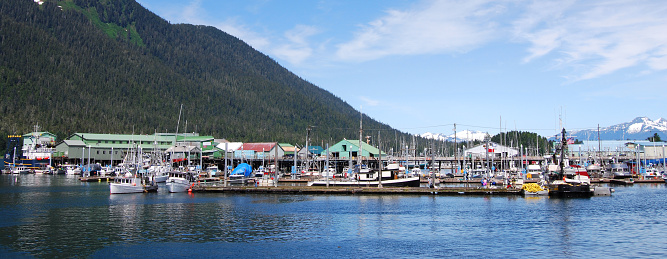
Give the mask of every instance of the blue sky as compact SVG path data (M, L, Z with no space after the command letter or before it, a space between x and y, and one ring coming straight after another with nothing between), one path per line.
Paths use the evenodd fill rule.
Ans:
M560 120L568 130L610 126L644 116L654 120L665 116L667 104L667 5L662 1L520 1L449 0L435 1L380 0L373 1L259 0L228 1L213 0L137 0L145 7L170 22L210 25L237 37L269 56L302 78L332 93L369 116L400 130L416 134L427 132L451 134L455 122L459 131L467 129L494 133L514 129L552 135L559 131Z

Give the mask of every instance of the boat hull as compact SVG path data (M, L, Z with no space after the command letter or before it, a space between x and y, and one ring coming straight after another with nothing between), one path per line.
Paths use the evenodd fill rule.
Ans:
M382 180L382 186L391 187L419 187L421 183L420 182L420 177L411 177L407 178L404 178L388 180ZM379 185L379 181L358 181L354 180L348 181L332 180L328 180L329 186L346 187L376 187ZM317 181L308 182L308 186L327 186L327 180L319 180Z
M563 197L567 198L572 197L591 197L594 193L590 185L584 185L586 184L579 185L561 184L549 185L549 196L558 197Z
M187 180L185 179L171 178L167 180L166 185L167 190L171 193L186 192L189 188L190 190L192 184Z

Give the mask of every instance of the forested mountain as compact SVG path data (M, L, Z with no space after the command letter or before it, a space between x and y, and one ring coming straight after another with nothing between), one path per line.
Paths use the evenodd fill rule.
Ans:
M36 123L44 130L57 134L60 140L74 132L117 133L132 133L175 132L181 103L184 111L179 129L236 141L271 141L303 143L308 125L318 126L313 132L314 142L339 140L343 138L358 138L359 113L341 99L290 72L269 57L257 51L242 41L213 27L184 24L172 24L152 13L133 0L85 0L47 1L39 5L32 0L0 1L0 104L2 117L0 129L3 139L7 134L28 133ZM364 116L364 128L389 131L387 141L407 137L405 133L396 132L388 126Z

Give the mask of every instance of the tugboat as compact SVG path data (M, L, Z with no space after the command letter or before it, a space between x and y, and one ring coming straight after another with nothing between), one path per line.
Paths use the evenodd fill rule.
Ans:
M565 137L566 130L563 127L561 142L553 156L553 162L555 163L557 159L557 154L560 153L559 164L559 172L550 176L549 183L549 196L556 197L590 197L594 195L594 189L591 188L590 182L582 181L567 181L565 171L565 150L567 147L567 140Z

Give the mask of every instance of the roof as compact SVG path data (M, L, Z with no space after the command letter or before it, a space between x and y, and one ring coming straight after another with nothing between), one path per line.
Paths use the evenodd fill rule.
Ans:
M118 134L109 134L87 133L75 133L68 138L70 139L75 136L87 140L100 140L123 141L167 141L174 142L174 136L152 135L140 135Z
M239 149L244 144L241 142L231 142L229 143L221 143L217 145L218 148L222 150L225 150L225 144L227 144L227 149L228 147L229 151L234 151Z
M178 136L177 138L179 142L199 142L214 141L214 137L212 136Z
M173 146L166 150L165 152L183 153L186 152L200 152L200 151L199 147L195 146Z
M72 147L73 146L86 146L86 145L83 141L79 140L64 140L63 142L68 146Z
M296 148L296 147L288 143L278 143L278 145L282 148L286 155L287 154L293 154Z
M40 137L44 135L48 135L55 138L55 135L53 133L47 132L30 132L32 133L28 133L21 136L24 137L30 137L35 136Z
M257 152L267 152L273 149L273 147L278 143L272 142L270 143L245 143L237 150L251 150Z

